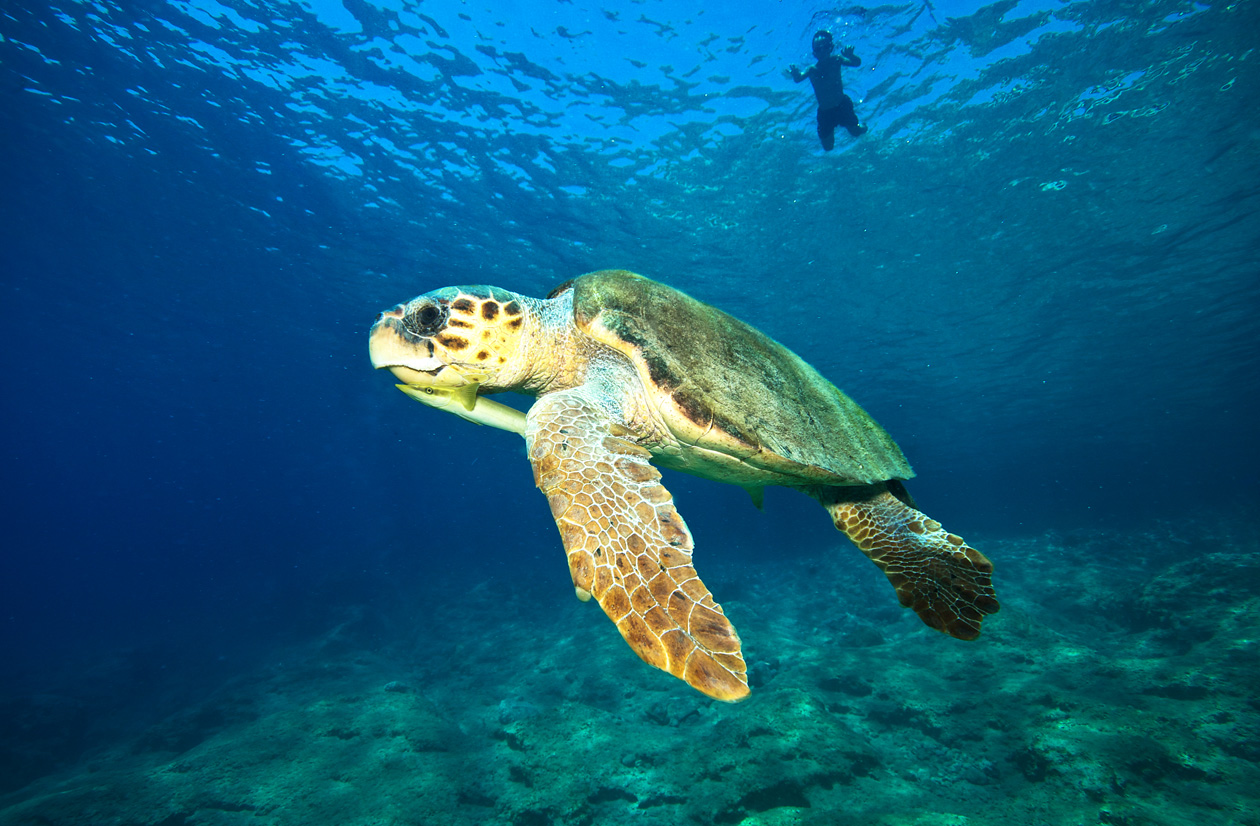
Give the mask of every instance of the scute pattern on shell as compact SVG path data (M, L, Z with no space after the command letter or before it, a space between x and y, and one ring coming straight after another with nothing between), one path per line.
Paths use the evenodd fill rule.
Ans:
M586 333L631 358L671 428L681 440L762 463L776 471L799 474L803 482L851 484L910 478L914 474L896 443L862 409L795 354L746 323L670 287L626 271L608 269L574 279L574 323Z

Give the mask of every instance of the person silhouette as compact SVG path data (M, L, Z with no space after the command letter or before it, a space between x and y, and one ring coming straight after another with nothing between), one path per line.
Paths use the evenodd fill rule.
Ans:
M819 62L803 72L794 64L789 67L789 75L797 84L806 78L810 80L818 103L817 124L818 134L825 152L833 149L835 141L834 133L837 126L844 126L855 138L865 134L869 129L858 121L852 101L843 91L841 66L858 67L862 62L856 55L852 46L845 46L838 57L832 54L834 46L831 32L821 29L812 37L812 51Z

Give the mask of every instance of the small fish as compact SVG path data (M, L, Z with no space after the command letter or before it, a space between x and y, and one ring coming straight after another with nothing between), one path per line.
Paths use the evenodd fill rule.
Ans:
M398 384L395 386L410 397L428 406L451 413L472 422L514 432L523 435L525 427L525 413L503 404L477 396L478 384L470 384L455 389L427 386Z

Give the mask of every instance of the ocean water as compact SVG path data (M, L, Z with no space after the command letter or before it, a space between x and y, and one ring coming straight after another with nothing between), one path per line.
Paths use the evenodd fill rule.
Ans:
M1256 537L1260 346L1260 81L1256 0L919 2L876 6L679 0L27 2L0 7L0 306L4 491L0 503L0 824L690 824L1260 824L1260 546ZM537 297L575 275L612 266L644 273L745 319L798 352L870 412L900 443L918 474L908 485L922 509L990 557L1001 608L975 643L937 635L900 607L886 581L803 495L771 488L759 513L740 489L672 472L663 479L696 539L695 565L741 634L754 690L742 704L716 703L639 661L596 605L575 600L559 537L518 438L412 403L367 362L367 330L378 312L441 285L487 283ZM810 35L823 26L863 59L843 76L867 135L820 150L809 84L793 85L783 70L811 63Z

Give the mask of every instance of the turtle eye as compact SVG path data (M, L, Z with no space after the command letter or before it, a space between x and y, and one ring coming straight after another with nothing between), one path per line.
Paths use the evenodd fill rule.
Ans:
M415 335L423 337L430 337L444 327L448 318L448 311L444 305L425 299L412 308L403 319L402 324L405 330Z

